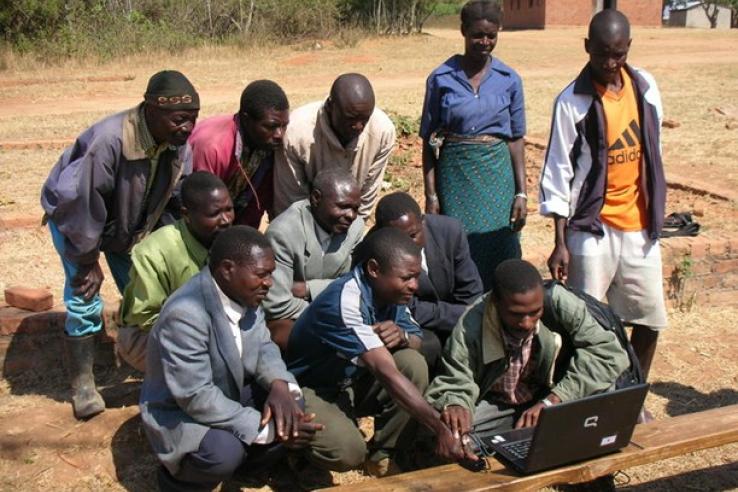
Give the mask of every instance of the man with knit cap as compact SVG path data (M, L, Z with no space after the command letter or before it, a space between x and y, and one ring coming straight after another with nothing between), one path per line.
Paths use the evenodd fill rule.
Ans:
M61 258L65 275L64 300L67 311L65 326L74 413L78 419L88 418L104 410L104 401L95 387L93 372L95 336L102 328L101 316L103 305L99 293L103 275L99 262L100 253L104 253L118 290L122 292L128 280L131 248L146 235L161 225L172 222L169 212L179 211L178 189L181 178L192 171L192 159L187 140L194 127L200 108L198 93L187 78L178 71L163 71L151 76L142 102L132 108L105 118L84 131L64 152L52 169L42 189L41 200L54 245Z

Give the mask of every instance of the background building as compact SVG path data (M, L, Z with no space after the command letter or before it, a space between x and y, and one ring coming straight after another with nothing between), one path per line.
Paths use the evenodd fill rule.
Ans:
M675 27L711 28L711 22L708 16L708 11L710 16L714 16L714 28L723 29L729 29L731 26L731 9L727 7L715 5L710 5L706 11L703 1L691 1L684 4L685 5L670 7L669 16L666 26Z
M625 14L633 25L646 26L661 26L662 0L502 0L504 12L504 28L509 29L541 29L554 26L587 26L592 16L604 8L616 8Z

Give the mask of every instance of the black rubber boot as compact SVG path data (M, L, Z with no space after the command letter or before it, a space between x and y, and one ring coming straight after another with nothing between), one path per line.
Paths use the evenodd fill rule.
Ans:
M69 369L73 394L72 399L74 414L77 419L87 419L104 411L105 405L103 398L97 390L95 386L93 371L93 367L95 352L95 334L79 337L65 336L65 342L69 359Z

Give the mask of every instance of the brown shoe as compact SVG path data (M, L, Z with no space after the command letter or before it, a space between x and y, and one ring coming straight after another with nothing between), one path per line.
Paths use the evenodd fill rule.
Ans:
M387 457L388 458L383 458L378 461L366 460L364 466L366 474L376 478L380 478L394 475L402 473L402 471L395 461Z

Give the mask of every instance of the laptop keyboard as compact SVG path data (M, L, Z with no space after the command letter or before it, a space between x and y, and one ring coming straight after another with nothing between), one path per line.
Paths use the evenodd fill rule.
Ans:
M533 439L528 439L519 441L509 442L500 445L503 449L517 458L523 460L526 458L529 452L532 440Z

